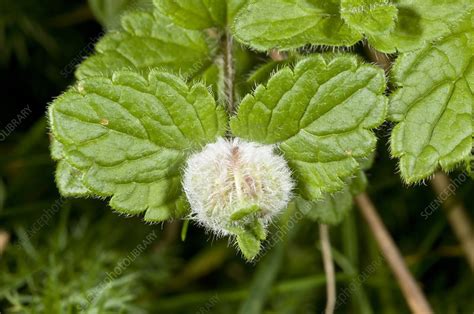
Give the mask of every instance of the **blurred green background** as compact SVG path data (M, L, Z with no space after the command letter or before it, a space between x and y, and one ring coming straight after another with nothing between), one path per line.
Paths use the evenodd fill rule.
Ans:
M48 103L73 83L73 70L81 60L92 53L93 44L103 32L102 23L113 29L126 1L116 0L112 6L104 6L105 1L91 1L96 7L83 0L0 0L0 80L1 84L0 145L0 313L322 313L325 303L325 281L316 223L295 217L291 211L273 226L274 232L257 263L246 263L227 239L216 239L191 223L185 241L181 240L181 221L152 225L146 224L138 217L126 217L113 212L103 200L91 199L81 200L60 198L54 183L54 164L49 155L49 140L45 113ZM390 125L385 125L378 133L380 141L374 167L368 173L369 191L383 219L437 313L474 313L474 279L442 210L437 210L426 220L420 214L435 197L429 185L406 187L399 179L396 162L387 153ZM331 229L338 288L337 313L409 313L408 309L397 285L358 211L354 209L342 224ZM472 182L465 182L456 192L473 218ZM18 117L26 107L29 114Z

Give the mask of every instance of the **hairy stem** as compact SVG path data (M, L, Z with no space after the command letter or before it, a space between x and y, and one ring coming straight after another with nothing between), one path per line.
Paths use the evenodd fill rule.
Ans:
M332 314L334 311L336 303L336 284L334 266L332 257L328 226L324 224L320 224L319 229L320 237L323 259L324 268L326 276L326 281L327 299L326 303L325 314Z
M427 314L433 312L425 296L412 275L409 271L402 257L402 256L379 216L375 207L366 193L363 193L355 197L355 200L370 228L386 260L401 288L403 294L409 306L413 313Z
M234 86L234 81L235 73L234 69L233 50L233 39L230 33L226 31L222 38L223 67L224 77L224 92L227 104L227 108L229 115L235 114Z
M474 271L474 234L472 230L472 224L464 206L461 202L459 202L455 196L455 185L444 172L437 172L431 182L433 188L436 193L438 198L443 200L442 205L446 213L449 222L459 242L460 242L468 263L472 271ZM448 197L443 197L444 194L448 194Z

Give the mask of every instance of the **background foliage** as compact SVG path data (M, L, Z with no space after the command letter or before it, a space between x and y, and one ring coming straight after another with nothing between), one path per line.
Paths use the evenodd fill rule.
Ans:
M72 82L74 67L92 52L92 45L103 32L92 12L102 5L99 1L66 1L0 0L0 78L3 94L0 124L1 131L25 108L31 108L31 112L0 145L0 219L1 239L10 238L0 257L0 311L8 313L75 313L82 309L90 313L235 313L237 308L243 313L317 313L324 308L325 298L324 275L315 223L288 215L273 227L283 231L281 237L270 239L258 264L245 263L225 239L216 240L190 224L185 242L180 239L181 222L147 225L138 218L128 218L112 212L103 201L92 199L81 200L60 198L54 180L54 165L49 155L50 140L47 131L45 113L46 105ZM441 208L436 210L426 219L421 214L436 197L429 186L421 185L407 187L396 174L398 164L388 156L387 147L392 124L386 123L377 132L379 140L374 166L368 171L369 189L383 219L400 248L410 268L422 286L437 313L473 313L474 301L470 296L474 288L474 281ZM339 297L338 313L408 313L402 296L367 227L356 210L352 210L342 224L331 229L337 273L338 293L346 292L347 297ZM468 179L458 189L457 194L474 217L472 198L473 185ZM116 17L118 8L108 8L108 14L97 17L101 22L108 16ZM148 245L144 245L144 239L154 232L158 236ZM365 274L365 279L358 284L357 274ZM107 28L117 27L114 22L105 23ZM359 44L353 50L363 52L363 46ZM111 277L111 284L103 285Z

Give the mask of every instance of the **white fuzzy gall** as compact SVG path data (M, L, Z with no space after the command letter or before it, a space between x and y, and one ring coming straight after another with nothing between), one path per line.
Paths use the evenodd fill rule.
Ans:
M228 140L221 138L216 142L207 145L202 151L191 156L187 162L184 175L183 184L187 198L191 206L192 216L198 223L210 229L219 235L229 235L229 228L241 226L256 218L265 226L269 223L274 216L286 208L290 199L293 186L290 170L284 158L274 153L274 145L264 145L244 141L237 138ZM251 208L259 208L240 219L234 219L237 212Z

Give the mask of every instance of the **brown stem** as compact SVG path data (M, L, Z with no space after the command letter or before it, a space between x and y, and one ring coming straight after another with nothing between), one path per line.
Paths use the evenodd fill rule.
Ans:
M387 73L390 71L391 65L391 60L389 56L376 50L368 44L364 45L364 50L367 56L371 61L375 63L380 67Z
M277 50L275 49L274 49L269 52L269 54L270 58L274 61L282 61L286 59L286 56Z
M418 313L422 314L433 313L433 312L422 291L408 269L398 249L379 216L375 207L366 193L363 193L355 197L355 200L370 228L386 260L401 288L403 294L412 312L418 314Z
M326 303L325 314L331 314L334 312L336 301L336 286L334 266L332 257L328 226L324 224L320 224L319 229L323 260L324 268L326 276L326 281L327 299Z
M161 251L169 246L179 238L180 226L180 222L177 220L172 220L174 221L167 222L164 227L164 229L162 233L162 237L160 240L154 247L155 252Z
M442 198L445 193L449 193L448 197L442 200L443 207L447 214L448 220L458 240L461 244L471 270L474 271L474 234L472 230L472 224L466 211L462 203L456 199L454 192L455 185L450 180L448 176L442 172L437 172L432 181L432 185L438 196L438 198ZM388 55L379 52L369 45L368 44L363 47L369 59L385 70L387 74L391 67L391 61Z
M227 107L229 115L235 114L234 95L234 76L235 78L233 55L233 38L227 30L223 37L222 42L222 46L224 65L223 64L224 78L224 91L227 103Z
M48 25L50 25L53 27L61 27L59 28L70 27L91 20L95 18L89 6L87 5L83 5L70 12L54 17L48 21Z
M446 174L442 172L437 172L431 182L433 188L436 193L438 198L442 201L442 205L446 213L449 223L460 243L466 257L468 263L472 271L474 271L474 234L472 230L472 224L466 210L461 202L456 198L455 193L456 184L450 180Z
M0 229L0 256L2 255L8 245L10 238L10 234L6 231Z

